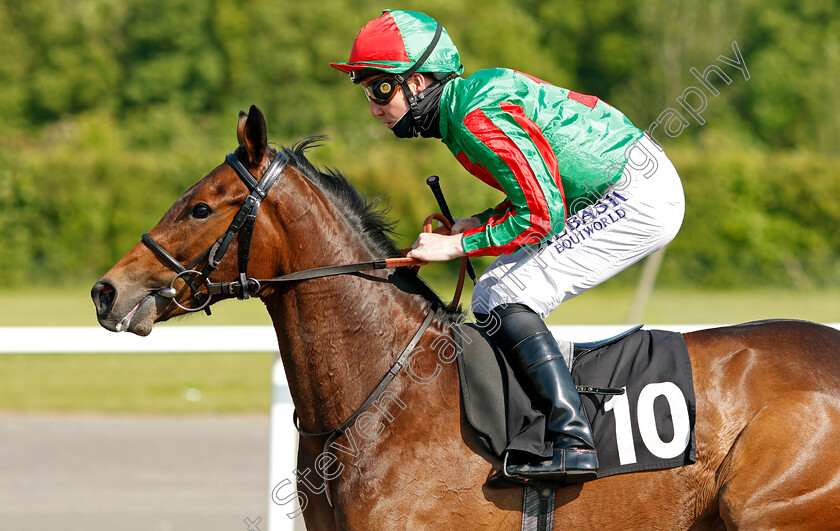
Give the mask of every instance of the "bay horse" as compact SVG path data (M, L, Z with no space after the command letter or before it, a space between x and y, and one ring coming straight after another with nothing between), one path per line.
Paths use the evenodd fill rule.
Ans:
M113 266L91 291L100 325L145 336L160 322L224 298L259 296L271 316L301 430L326 433L355 416L356 423L324 453L324 438L301 438L298 459L297 490L309 530L354 529L519 529L523 489L491 489L484 482L501 464L481 446L466 423L460 399L457 369L450 358L432 355L434 341L451 337L458 314L445 308L435 294L408 269L382 266L381 259L398 256L383 215L370 206L339 173L318 171L303 155L311 140L277 151L268 146L264 115L254 107L241 114L237 130L239 149L181 196L148 235ZM696 463L683 467L607 477L557 490L555 521L563 529L824 529L840 527L840 453L832 445L840 439L840 332L818 324L798 321L768 321L706 330L685 334L692 366L696 398ZM359 408L413 339L417 345L402 371L396 371L376 406L359 415ZM324 273L259 284L254 278L270 279L322 267L365 262L387 268Z

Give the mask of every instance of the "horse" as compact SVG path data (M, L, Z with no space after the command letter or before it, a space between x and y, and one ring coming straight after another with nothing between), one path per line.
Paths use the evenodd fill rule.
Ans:
M96 283L91 292L99 323L108 330L147 335L155 324L227 298L260 297L272 319L300 430L313 436L300 438L296 492L308 530L440 529L518 529L522 516L522 488L493 489L484 482L501 464L479 442L465 421L456 366L438 345L452 339L459 312L449 309L412 271L383 261L399 256L385 215L364 199L338 171L314 168L303 153L319 140L307 139L277 151L268 145L265 116L253 105L237 124L238 149L179 198L156 225ZM619 475L562 487L556 492L554 521L562 528L615 529L824 529L840 526L840 454L832 445L840 439L840 331L816 323L778 320L721 327L685 334L696 392L696 463L676 468ZM385 388L373 401L372 388ZM324 438L333 440L327 452Z

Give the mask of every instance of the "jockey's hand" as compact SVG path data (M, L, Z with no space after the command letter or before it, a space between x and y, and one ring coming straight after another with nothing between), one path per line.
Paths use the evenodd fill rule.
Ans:
M480 220L476 217L472 217L468 218L454 218L455 223L452 225L451 234L454 235L463 233L467 229L479 226L481 224Z
M433 233L421 233L406 256L428 262L446 261L465 256L462 244L462 234L450 235L445 235Z

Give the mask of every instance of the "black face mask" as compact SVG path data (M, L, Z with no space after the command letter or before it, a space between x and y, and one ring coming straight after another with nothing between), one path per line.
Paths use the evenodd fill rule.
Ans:
M396 137L401 138L412 138L417 136L417 132L412 114L408 109L405 114L392 126L391 130Z
M409 110L394 125L391 130L399 138L413 138L419 134L425 138L441 138L440 127L440 101L444 86L443 84L435 84L421 93L422 98L418 101L416 115Z

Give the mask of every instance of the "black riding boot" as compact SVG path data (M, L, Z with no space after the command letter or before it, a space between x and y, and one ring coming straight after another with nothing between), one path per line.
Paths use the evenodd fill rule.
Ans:
M547 418L547 440L554 442L552 459L546 459L526 454L506 455L503 470L490 479L497 483L502 479L524 483L545 481L577 483L597 478L598 461L589 422L582 409L580 398L560 348L538 314L526 306L514 304L492 310L501 320L500 329L493 335L511 365L520 369L530 384L530 390L538 406Z

